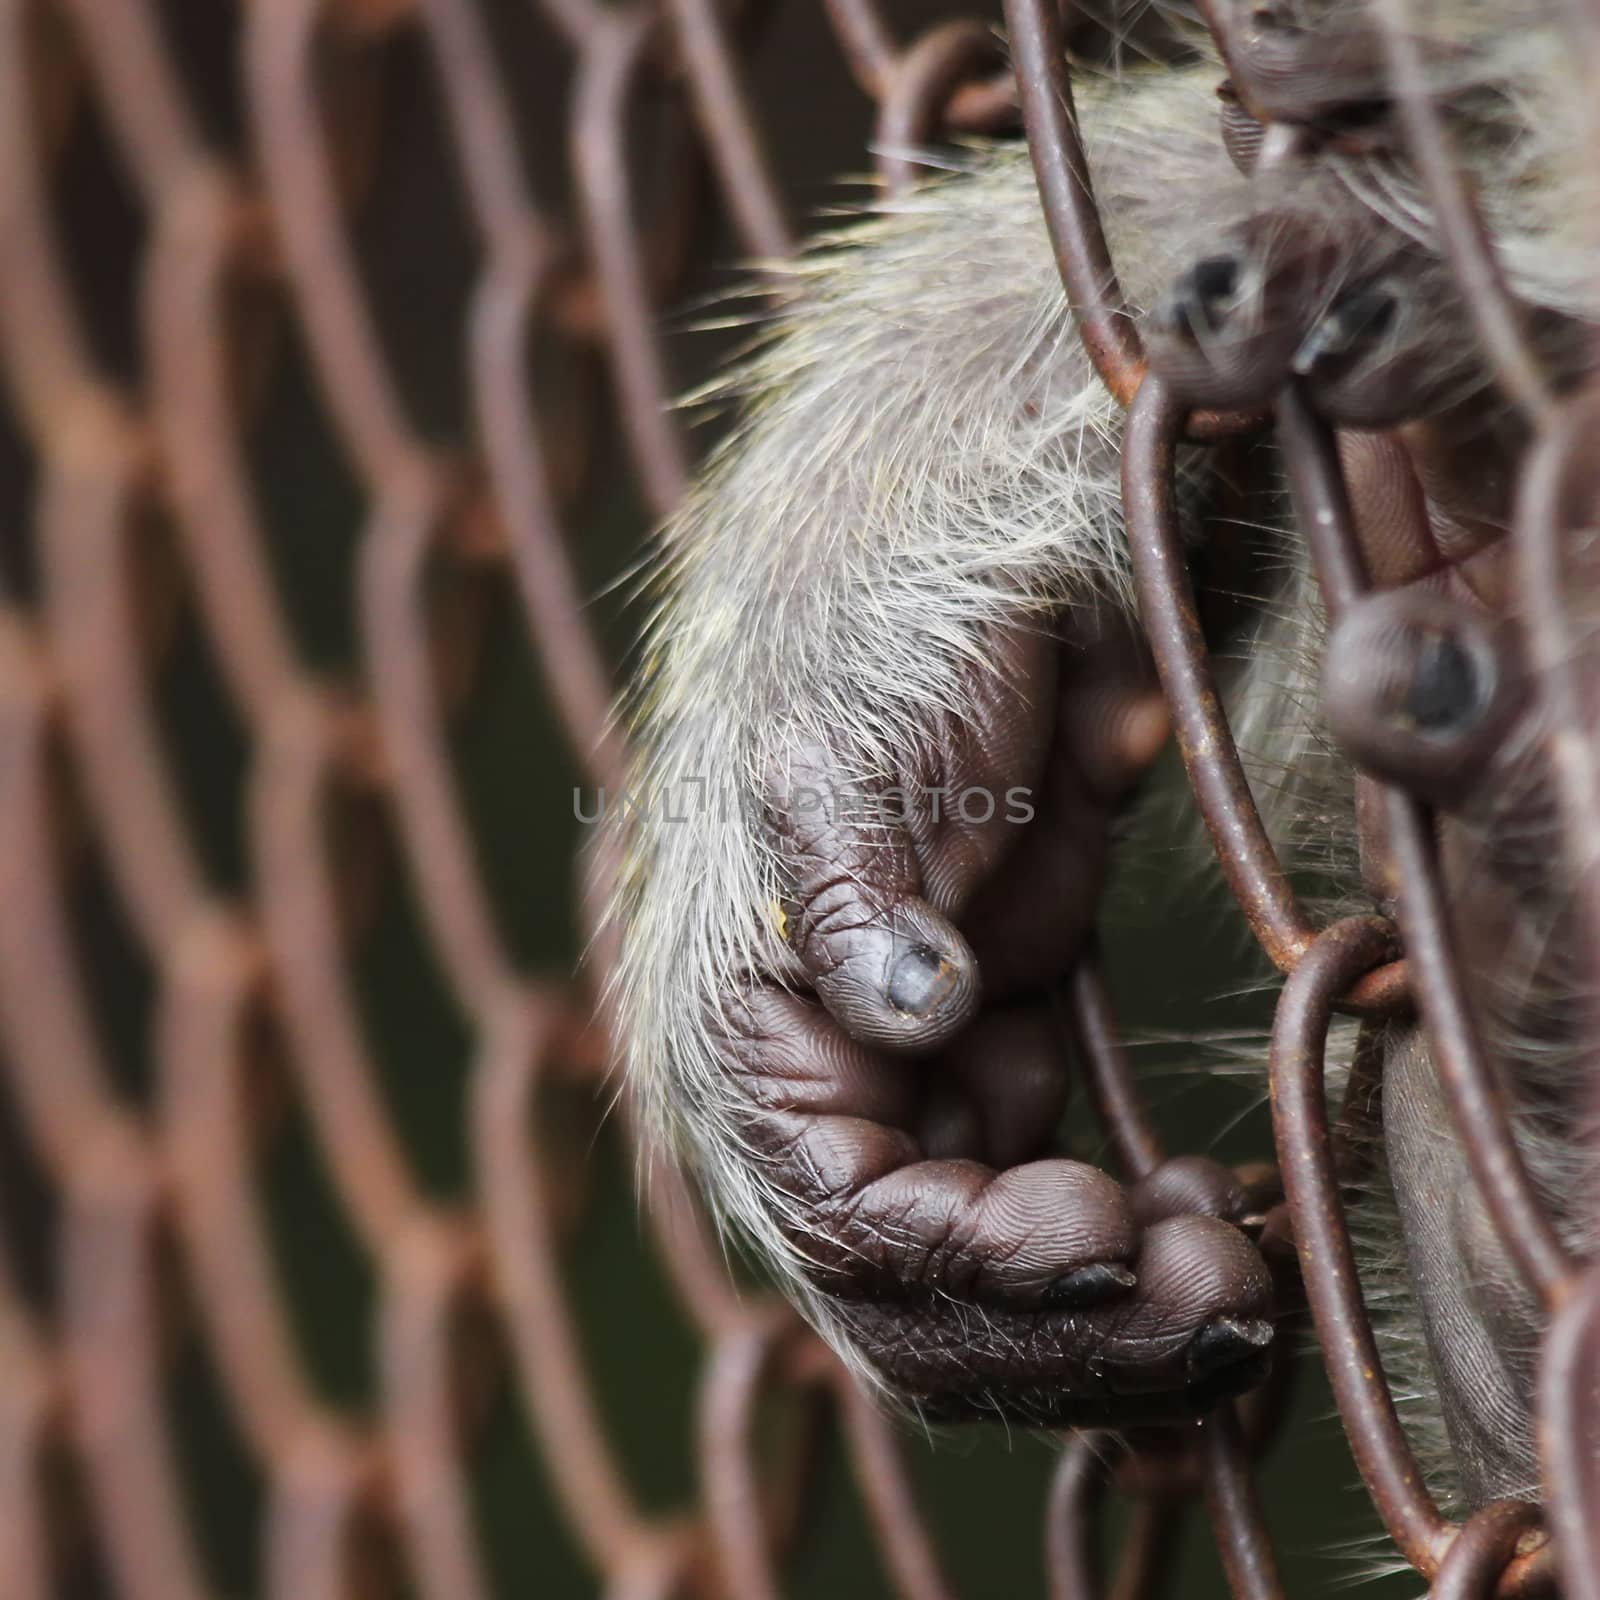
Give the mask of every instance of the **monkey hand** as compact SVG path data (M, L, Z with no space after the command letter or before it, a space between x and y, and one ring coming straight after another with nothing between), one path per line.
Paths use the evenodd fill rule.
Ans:
M782 882L781 923L795 965L788 973L741 972L727 984L716 1032L724 1069L748 1109L740 1137L807 1281L817 1319L930 1418L996 1414L1042 1424L1122 1424L1194 1413L1261 1376L1273 1339L1267 1267L1230 1220L1243 1204L1233 1176L1209 1161L1178 1160L1129 1189L1091 1166L1051 1154L1070 1084L1050 991L1080 951L1097 903L1111 827L1120 803L1165 739L1167 720L1145 656L1123 623L1088 622L1067 644L1021 628L993 638L989 661L975 667L965 715L903 770L867 781L822 740L795 737L768 782L763 827Z

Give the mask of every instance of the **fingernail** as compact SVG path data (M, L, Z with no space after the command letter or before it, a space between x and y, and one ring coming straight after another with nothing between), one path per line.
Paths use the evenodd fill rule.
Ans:
M1251 1358L1262 1356L1271 1346L1274 1336L1273 1324L1261 1319L1238 1319L1226 1317L1217 1319L1204 1327L1195 1335L1189 1347L1187 1360L1190 1382L1204 1381Z
M1398 307L1394 296L1380 286L1359 290L1339 301L1311 330L1296 353L1291 365L1294 373L1311 377L1327 361L1348 355L1364 341L1378 341L1393 322Z
M1047 1286L1043 1298L1045 1305L1060 1308L1078 1308L1096 1305L1132 1290L1137 1284L1136 1274L1128 1267L1115 1263L1094 1263L1067 1274Z
M955 987L958 977L957 968L926 945L913 945L900 956L892 968L887 987L887 998L890 1005L900 1012L920 1016L932 1011Z
M1218 331L1229 304L1238 291L1241 274L1238 261L1230 256L1216 256L1200 261L1188 272L1163 310L1164 326L1173 332L1195 341Z
M1437 735L1458 734L1470 728L1490 703L1492 689L1478 661L1460 642L1444 633L1429 631L1419 641L1413 672L1400 708L1401 714L1422 732Z

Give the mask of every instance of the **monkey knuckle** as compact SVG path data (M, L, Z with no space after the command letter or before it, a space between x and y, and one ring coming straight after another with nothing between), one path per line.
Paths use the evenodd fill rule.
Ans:
M1132 1215L1144 1226L1176 1215L1210 1215L1232 1223L1243 1213L1245 1194L1235 1172L1210 1158L1195 1154L1167 1159L1133 1187L1129 1199Z
M1456 808L1467 807L1478 784L1491 769L1526 703L1521 671L1511 657L1504 632L1488 618L1439 595L1390 590L1358 601L1336 624L1325 660L1323 695L1324 714L1331 733L1351 757L1370 770Z
M848 871L834 869L821 872L802 887L798 903L802 917L800 939L806 952L837 963L828 948L836 944L848 946L851 941L880 927L893 904Z

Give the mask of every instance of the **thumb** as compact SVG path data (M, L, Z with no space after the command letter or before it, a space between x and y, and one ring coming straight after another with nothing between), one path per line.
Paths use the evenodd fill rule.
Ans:
M848 1034L863 1043L911 1054L940 1047L974 1015L979 997L978 967L972 952L954 925L923 898L921 876L912 844L912 826L920 795L879 781L865 782L849 777L826 748L812 743L792 750L767 787L766 827L777 861L789 941L820 1000Z

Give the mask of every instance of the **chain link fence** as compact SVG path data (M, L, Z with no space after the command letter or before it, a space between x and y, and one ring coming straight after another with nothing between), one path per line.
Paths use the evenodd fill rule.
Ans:
M699 1374L683 1415L695 1481L643 1493L585 1349L656 1325L583 1277L568 1248L598 1212L626 1231L627 1106L607 1120L606 1048L568 971L562 928L575 919L569 782L614 782L620 758L594 590L683 491L695 454L671 402L685 375L682 307L716 259L780 259L795 248L795 191L861 161L864 134L890 153L953 135L1027 130L1059 262L1104 381L1129 406L1125 501L1143 611L1199 806L1252 931L1286 979L1273 1040L1276 1132L1287 1202L1266 1227L1300 1242L1309 1304L1357 1465L1399 1553L1443 1596L1600 1593L1594 1360L1600 1279L1568 1258L1522 1170L1455 960L1427 811L1404 793L1387 799L1402 915L1315 927L1272 853L1221 717L1176 535L1171 460L1181 435L1221 441L1262 419L1185 416L1144 370L1081 171L1059 15L1049 0L1010 0L998 18L894 16L867 0L770 10L761 0L254 0L0 0L0 1148L6 1271L0 1275L0 1586L6 1595L438 1597L555 1592L525 1485L540 1483L595 1591L621 1597L778 1594L807 1545L835 1429L885 1587L924 1600L958 1592L897 1434L783 1306L732 1281L721 1248L673 1174L655 1169L646 1223L687 1360ZM1333 1011L1378 1021L1419 1004L1465 1146L1493 1217L1553 1315L1540 1380L1547 1505L1493 1505L1459 1530L1429 1501L1387 1390L1349 1246L1320 1074ZM1250 1468L1284 1417L1283 1385L1213 1415L1180 1450L1069 1441L1055 1469L1041 1539L1052 1596L1148 1595L1171 1575L1176 1519L1202 1499L1236 1596L1284 1593ZM1582 509L1591 404L1542 391L1416 75L1399 53L1394 83L1463 288L1508 396L1537 420L1521 542L1552 707L1574 751L1558 801L1571 840L1600 839L1592 714L1573 669L1559 534ZM1330 606L1366 587L1330 431L1290 395L1276 420ZM1085 1067L1119 1164L1138 1176L1162 1155L1095 969L1072 987ZM854 107L820 130L805 91L807 71L853 79ZM749 61L778 38L790 92L751 95ZM1107 1504L1122 1503L1117 1574L1102 1581L1098 1546ZM558 731L574 766L552 784ZM1359 1071L1343 1117L1367 1114Z

